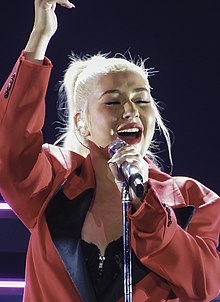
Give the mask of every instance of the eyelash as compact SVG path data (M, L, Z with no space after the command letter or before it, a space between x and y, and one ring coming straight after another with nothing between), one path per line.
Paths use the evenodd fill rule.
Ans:
M146 104L150 103L150 101L146 99L137 99L139 100L135 101L135 103L140 104Z
M150 102L149 100L145 99L138 99L134 101L134 103L139 104L149 104ZM121 103L120 101L114 100L116 101L112 100L114 101L109 101L105 103L105 104L109 106L114 105L120 105Z
M120 103L120 101L109 101L104 104L108 105L119 105Z

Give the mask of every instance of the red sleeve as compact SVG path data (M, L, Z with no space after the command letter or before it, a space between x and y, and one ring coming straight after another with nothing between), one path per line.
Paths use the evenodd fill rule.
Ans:
M158 188L156 182L150 181L150 188L141 207L133 214L129 216L131 220L131 236L133 250L142 263L167 281L170 285L174 293L183 301L210 301L219 294L220 286L220 261L217 249L220 226L220 198L215 194L197 182L191 179L179 178L175 186L164 188L166 190L180 190L176 196L181 192L186 204L196 205L196 211L187 230L183 230L177 223L173 209L163 205L172 203L172 201L162 197L170 194L162 194Z
M33 227L38 212L47 193L46 190L51 182L52 176L52 171L50 163L48 159L42 151L42 145L43 143L41 130L44 122L45 108L45 97L52 65L50 61L45 58L43 65L38 65L26 60L22 53L2 89L0 95L0 178L0 191L4 198L11 206L16 213L29 228ZM37 192L42 192L38 197L37 203L35 196Z

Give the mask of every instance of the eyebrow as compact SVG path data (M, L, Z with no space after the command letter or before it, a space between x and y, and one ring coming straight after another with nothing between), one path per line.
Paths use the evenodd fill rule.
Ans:
M119 94L121 93L120 90L116 89L112 89L110 90L105 91L102 95L101 93L101 96L98 98L101 99L104 95L109 94L117 94L115 93ZM132 91L135 92L137 92L135 93L145 91L149 93L149 89L148 89L144 87L139 87L141 88L136 88Z
M101 94L102 95L98 98L101 99L104 95L109 94L114 94L118 93L119 95L120 91L116 89L111 89L113 90L108 90Z

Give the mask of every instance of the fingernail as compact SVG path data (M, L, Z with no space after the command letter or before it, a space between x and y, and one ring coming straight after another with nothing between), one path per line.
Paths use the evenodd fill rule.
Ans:
M65 6L68 8L75 8L75 5L72 3L68 1L68 4Z
M75 8L75 5L71 3L70 2L69 8Z

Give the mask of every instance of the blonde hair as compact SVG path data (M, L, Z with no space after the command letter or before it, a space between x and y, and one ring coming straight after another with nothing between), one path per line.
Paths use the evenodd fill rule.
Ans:
M153 72L154 74L153 68L147 69L145 67L145 60L139 59L136 63L132 59L128 59L121 55L120 56L108 57L108 54L97 53L99 54L92 56L84 56L81 58L73 54L70 57L70 62L67 69L65 70L63 79L60 84L59 95L58 113L65 126L61 129L62 133L56 143L63 142L63 147L71 150L85 156L89 153L89 151L85 141L76 128L73 117L78 113L86 120L87 100L90 92L89 89L89 82L97 76L115 72L129 71L138 73L149 83L148 78ZM151 95L152 104L155 112L157 128L164 136L167 145L170 161L172 167L171 144L169 131L164 122L159 111L158 105ZM147 154L151 159L156 160L156 155L154 151L156 145L154 140L152 142L147 153Z

